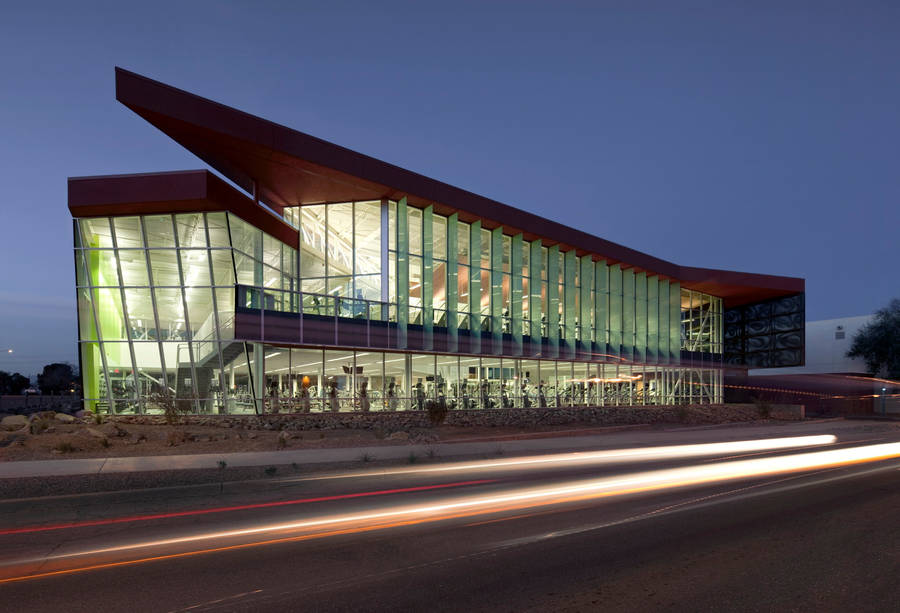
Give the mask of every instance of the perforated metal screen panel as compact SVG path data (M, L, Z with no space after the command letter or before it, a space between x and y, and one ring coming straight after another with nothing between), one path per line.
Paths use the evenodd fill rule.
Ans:
M724 355L726 364L756 368L799 366L805 363L805 293L799 293L789 296L745 305L725 310Z

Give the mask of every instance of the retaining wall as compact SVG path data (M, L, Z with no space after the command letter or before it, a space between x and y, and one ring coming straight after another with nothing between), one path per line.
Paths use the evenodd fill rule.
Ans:
M603 426L662 423L683 424L709 424L753 421L765 417L755 404L720 405L597 407L528 408L449 411L444 422L447 426L470 427L535 427L549 425L584 424ZM234 428L278 430L320 430L353 429L393 431L432 427L426 411L364 412L246 415L190 415L182 417L182 423L189 425L217 425ZM803 405L772 405L771 417L779 419L803 419ZM161 415L151 416L121 416L114 419L123 423L138 423L161 424L165 421Z

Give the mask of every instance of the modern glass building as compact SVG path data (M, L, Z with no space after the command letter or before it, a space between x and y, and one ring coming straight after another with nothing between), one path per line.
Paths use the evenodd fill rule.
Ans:
M722 403L725 365L791 365L803 362L803 279L679 266L402 169L117 68L117 99L231 180L231 184L206 170L69 179L69 208L73 217L81 369L86 407L109 413L155 413L173 401L180 410L202 413L415 410L440 402L453 409L709 403Z

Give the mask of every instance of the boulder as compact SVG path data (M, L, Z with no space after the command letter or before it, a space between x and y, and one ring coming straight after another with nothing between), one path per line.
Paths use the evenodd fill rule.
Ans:
M393 432L389 437L388 436L389 440L398 440L407 441L410 437L408 433L403 431Z
M187 442L188 438L184 432L176 431L169 431L166 436L166 446L176 446L182 443Z
M98 430L108 437L123 437L128 435L127 431L116 424L111 422L107 422L97 427L97 431Z
M89 436L99 439L106 439L107 435L103 432L95 428L88 427L83 431Z
M72 423L76 420L74 416L64 413L57 412L54 416L55 420L61 423Z
M28 425L28 418L23 415L11 415L2 418L0 421L0 428L7 430L18 430Z

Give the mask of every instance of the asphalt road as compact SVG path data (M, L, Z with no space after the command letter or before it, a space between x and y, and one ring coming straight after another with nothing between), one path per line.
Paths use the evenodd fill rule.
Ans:
M12 611L505 611L896 611L900 592L900 459L892 459L693 484L675 474L678 487L648 487L634 475L776 457L781 463L814 449L724 454L692 458L631 458L611 463L566 462L391 474L391 466L362 477L360 469L337 478L283 479L232 485L222 493L201 487L0 503L0 579L0 609ZM871 440L840 441L820 449L840 449L896 441L883 433ZM582 483L604 482L603 495L583 495ZM522 499L547 488L555 492L551 498ZM481 461L482 465L517 460L505 457ZM425 471L445 465L396 467Z

